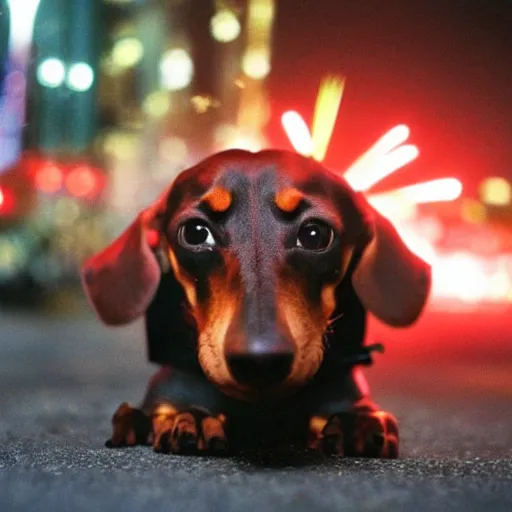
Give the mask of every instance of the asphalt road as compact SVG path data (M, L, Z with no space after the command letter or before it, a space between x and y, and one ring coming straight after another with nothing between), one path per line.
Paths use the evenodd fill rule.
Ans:
M0 313L0 511L141 511L266 511L389 510L512 511L512 312L483 311L458 314L429 312L415 328L395 332L374 324L371 332L386 342L387 353L379 356L368 374L377 402L398 416L401 430L401 458L394 461L347 459L322 459L299 454L287 460L253 461L166 456L153 453L150 448L111 450L104 448L112 412L122 400L138 401L153 370L145 361L141 324L110 330L101 327L87 310L78 314L46 317L29 314Z

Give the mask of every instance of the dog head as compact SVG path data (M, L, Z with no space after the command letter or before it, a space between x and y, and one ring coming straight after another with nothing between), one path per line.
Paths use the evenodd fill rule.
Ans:
M312 160L293 153L269 150L255 153L233 150L214 155L180 174L160 201L152 221L159 234L157 246L170 268L166 278L177 292L164 304L160 304L160 313L181 322L187 316L196 334L198 360L206 376L227 394L248 400L254 400L290 391L305 384L317 371L323 359L325 333L338 307L337 290L354 252L367 244L371 236L366 209L358 202L358 197L343 180ZM121 299L134 317L147 309L155 295L160 277L155 269L156 259L144 245L144 216L141 216L115 250L102 255L102 264L95 263L98 277L107 266L132 264L124 270L125 282L136 283L137 275L146 272L132 291L126 283ZM98 311L111 307L110 291L98 286L98 293L90 293ZM94 288L94 278L89 278L88 287ZM180 309L184 300L188 315ZM179 338L168 342L179 345Z

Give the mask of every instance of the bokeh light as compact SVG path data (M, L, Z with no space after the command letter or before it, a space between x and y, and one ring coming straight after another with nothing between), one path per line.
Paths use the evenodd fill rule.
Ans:
M300 114L295 111L288 111L283 114L281 119L283 127L291 143L296 151L301 154L307 156L311 156L313 152L313 142L308 126Z
M10 214L14 211L16 203L16 199L13 191L9 189L4 187L0 187L0 215L6 215Z
M94 72L92 68L88 63L84 62L78 62L72 64L69 68L67 77L66 82L69 88L74 91L80 92L84 92L90 89L94 81Z
M118 40L114 45L111 58L114 65L119 68L124 69L132 67L139 63L143 57L144 53L144 49L140 40L134 37L126 37Z
M489 177L483 181L480 187L480 195L483 202L491 205L502 206L510 204L512 196L512 190L510 182L504 178L498 177Z
M213 16L210 22L210 29L212 37L216 40L222 43L227 43L235 40L240 35L241 29L240 23L236 15L228 9L221 9Z
M86 165L80 165L71 170L67 176L65 182L67 188L72 195L79 198L92 198L98 193L101 187L101 177L90 167Z
M189 86L192 80L194 72L194 65L191 56L185 49L179 48L175 48L165 52L162 57L160 63L161 84L165 88L172 91L175 91L183 89Z
M265 78L270 72L271 68L269 55L267 51L263 49L250 49L244 54L242 61L242 68L245 74L251 78L258 80Z
M63 172L60 167L52 163L48 163L37 169L34 180L36 187L43 192L50 194L58 191L62 188L64 179Z
M170 163L177 164L183 164L188 156L189 152L186 142L182 138L178 137L167 137L160 142L159 151L160 157Z
M38 82L45 87L54 88L61 86L63 84L65 77L65 67L63 61L57 58L47 58L40 63L36 73Z
M144 100L142 104L142 108L145 113L150 116L154 118L158 118L166 115L170 111L171 105L171 100L168 91L154 91L147 96Z

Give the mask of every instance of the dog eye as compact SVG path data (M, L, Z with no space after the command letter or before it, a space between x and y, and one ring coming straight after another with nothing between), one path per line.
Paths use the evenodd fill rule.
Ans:
M183 245L194 246L194 247L201 246L205 246L212 247L216 245L216 242L210 229L200 220L192 220L183 225L180 229L179 234L179 239Z
M298 232L296 246L307 250L320 251L327 249L331 244L334 237L334 233L332 229L324 223L319 221L309 221L301 226Z

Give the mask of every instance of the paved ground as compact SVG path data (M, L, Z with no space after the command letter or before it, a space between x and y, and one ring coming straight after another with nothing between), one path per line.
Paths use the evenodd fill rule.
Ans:
M246 461L164 456L145 448L114 451L103 447L113 409L123 400L138 401L152 368L145 363L141 324L114 330L105 330L87 313L76 316L56 317L0 313L0 510L48 511L115 510L229 511L408 510L511 511L512 503L512 324L510 312L451 315L430 312L416 328L398 333L374 326L373 331L389 342L387 354L380 357L368 374L379 402L397 415L401 425L402 457L395 461L317 459L298 454L292 459L255 464Z

